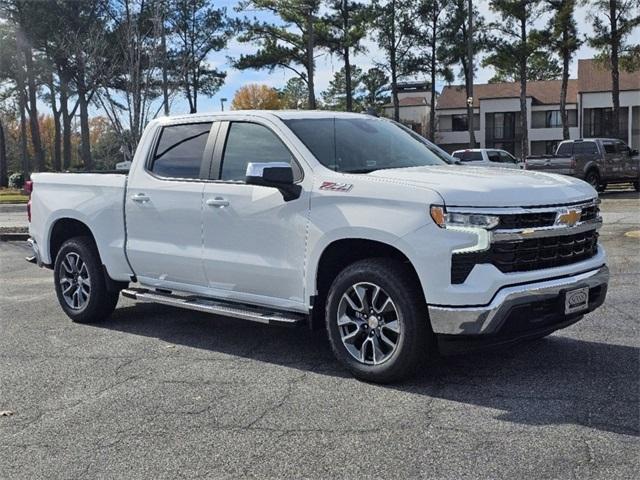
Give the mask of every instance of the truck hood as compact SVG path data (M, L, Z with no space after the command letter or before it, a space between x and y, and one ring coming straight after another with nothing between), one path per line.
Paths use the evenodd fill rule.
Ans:
M535 206L565 204L589 200L597 196L596 191L584 181L571 177L546 173L510 169L445 165L380 170L371 172L370 176L384 178L434 190L444 199L446 205L451 206L514 207L523 206Z

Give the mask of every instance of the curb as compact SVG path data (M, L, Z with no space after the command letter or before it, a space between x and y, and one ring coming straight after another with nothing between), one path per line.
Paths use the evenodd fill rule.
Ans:
M0 233L0 241L24 241L28 240L30 234L26 233Z
M26 202L23 204L0 204L0 213L15 213L24 212L26 216L27 206Z

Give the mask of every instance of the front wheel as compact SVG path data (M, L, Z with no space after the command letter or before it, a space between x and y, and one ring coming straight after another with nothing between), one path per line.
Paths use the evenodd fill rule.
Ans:
M119 290L109 290L103 271L99 255L93 242L88 237L75 237L64 242L57 255L54 266L54 274L55 288L59 303L64 311L74 322L83 323L98 322L107 318L115 309L119 295Z
M412 375L431 349L433 335L430 328L423 295L408 267L402 263L391 259L365 259L346 267L335 279L330 289L326 305L326 326L333 351L336 357L354 376L363 380L379 383L395 382Z
M586 182L590 184L593 188L597 190L599 189L601 184L600 181L600 176L597 171L593 170L592 170L587 173L587 174L585 178Z

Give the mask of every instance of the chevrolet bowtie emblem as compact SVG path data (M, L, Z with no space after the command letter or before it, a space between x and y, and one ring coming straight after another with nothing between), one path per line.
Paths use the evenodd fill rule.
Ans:
M557 213L555 224L558 225L563 225L569 227L571 227L577 224L581 217L582 211L579 209L570 209Z

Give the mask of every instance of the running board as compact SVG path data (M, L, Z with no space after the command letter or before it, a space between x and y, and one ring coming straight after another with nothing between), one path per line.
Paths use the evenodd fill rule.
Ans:
M215 300L194 296L181 296L139 288L129 288L121 291L123 296L140 302L157 303L192 310L229 317L252 321L270 325L277 325L294 326L306 324L307 315L286 312L279 312L269 309Z

